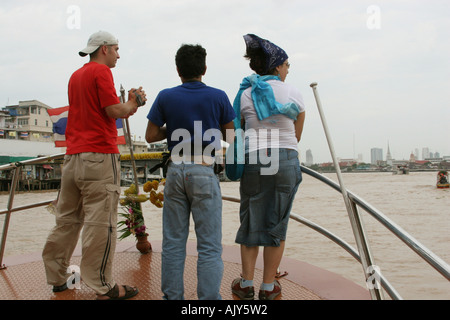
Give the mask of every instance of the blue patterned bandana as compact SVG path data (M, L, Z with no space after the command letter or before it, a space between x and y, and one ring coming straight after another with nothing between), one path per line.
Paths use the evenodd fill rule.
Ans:
M267 40L261 38L253 34L248 34L243 36L247 47L252 48L257 48L261 47L265 53L267 62L266 63L266 72L282 64L288 59L288 56L284 50Z

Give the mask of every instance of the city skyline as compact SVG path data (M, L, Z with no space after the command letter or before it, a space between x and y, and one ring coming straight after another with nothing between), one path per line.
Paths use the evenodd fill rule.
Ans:
M444 156L450 155L450 127L446 124L450 118L450 61L450 20L448 16L448 0L379 1L357 0L308 2L296 0L207 1L203 0L145 1L131 0L127 2L74 0L16 1L4 0L0 9L1 36L0 53L0 105L13 105L23 101L35 99L55 108L68 105L67 86L71 74L89 60L78 55L78 51L85 47L89 36L99 30L109 31L119 39L120 58L112 71L118 95L122 84L125 90L141 86L146 90L148 101L129 121L132 135L144 139L148 121L146 117L159 91L181 84L174 62L175 53L182 43L201 44L207 51L207 71L202 81L225 92L233 103L243 78L253 74L246 59L243 35L252 33L271 41L285 50L289 57L290 67L286 82L298 87L303 96L306 108L306 120L299 149L303 158L308 149L312 150L315 162L330 162L331 157L321 120L310 84L315 81L337 157L348 159L362 157L365 162L370 162L370 149L375 146L386 150L388 141L393 159L408 159L411 152L424 146ZM274 13L282 13L282 23L272 23Z
M390 160L407 161L411 160L411 155L414 155L415 160L423 160L441 158L450 158L450 155L444 155L439 152L439 150L435 151L430 151L428 147L416 148L406 155L400 158L396 158L391 155L391 159L388 159L388 154L384 151L388 149L386 146L386 149L382 148L374 147L375 148L370 148L369 157L364 157L363 153L359 153L354 157L340 157L339 155L335 155L338 160L346 159L347 160L351 159L358 162L369 163L375 164L372 160L372 151L375 149L381 150L381 156L376 160L386 161ZM316 161L313 149L309 149L301 153L301 161L307 165L321 163L328 163L333 161L330 153L329 160L325 161ZM426 153L424 156L424 152Z

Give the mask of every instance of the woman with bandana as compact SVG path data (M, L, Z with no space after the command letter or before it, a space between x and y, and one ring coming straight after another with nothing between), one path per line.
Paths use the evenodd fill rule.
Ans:
M305 116L305 109L302 96L297 88L285 82L289 67L288 57L285 51L269 41L248 33L244 38L246 45L246 57L250 62L250 68L257 73L244 79L233 104L237 117L234 121L235 127L244 129L245 153L245 169L240 181L240 226L235 241L241 245L242 272L241 277L234 280L232 284L232 292L242 299L249 300L254 299L254 269L260 246L263 246L264 268L262 283L259 292L259 299L272 300L281 295L281 285L275 278L284 251L287 228L292 203L302 178L297 151L302 132Z

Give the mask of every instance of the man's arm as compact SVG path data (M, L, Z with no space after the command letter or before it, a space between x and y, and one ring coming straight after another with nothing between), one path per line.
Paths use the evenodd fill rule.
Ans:
M138 110L139 104L137 101L135 93L139 94L144 103L147 101L145 92L141 87L138 89L133 89L129 91L128 101L125 103L121 103L105 107L105 111L109 117L116 119L120 118L124 118L128 117L132 115Z
M121 103L105 107L105 110L108 116L115 119L121 118L125 118L132 115L137 111L138 105L136 101L135 101L130 100L125 103Z
M234 131L235 130L233 121L232 121L228 123L220 126L223 138L222 140L223 140L230 144L233 143L234 139L235 136Z
M148 123L145 136L148 143L159 141L163 140L167 138L167 132L166 127L160 127L156 125L150 121L148 121Z

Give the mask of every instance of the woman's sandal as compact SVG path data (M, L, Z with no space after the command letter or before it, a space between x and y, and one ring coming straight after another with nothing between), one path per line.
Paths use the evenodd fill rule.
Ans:
M119 286L116 284L113 288L103 295L99 295L99 297L107 297L110 299L101 299L97 298L97 300L123 300L131 298L137 295L139 291L137 288L134 288L127 285L122 285L125 291L125 295L123 296L119 296L120 292L119 290Z

